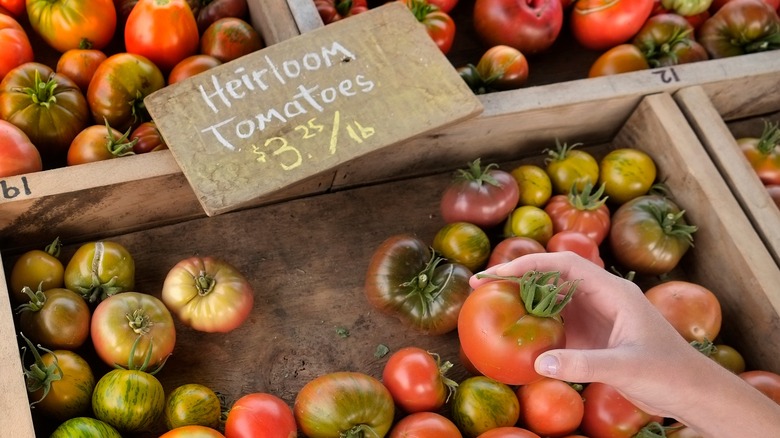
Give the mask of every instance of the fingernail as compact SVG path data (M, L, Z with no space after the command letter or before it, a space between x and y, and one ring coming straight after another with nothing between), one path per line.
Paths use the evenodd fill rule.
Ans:
M538 371L542 374L548 376L555 376L558 372L560 364L558 358L553 355L548 354L540 357L538 364Z

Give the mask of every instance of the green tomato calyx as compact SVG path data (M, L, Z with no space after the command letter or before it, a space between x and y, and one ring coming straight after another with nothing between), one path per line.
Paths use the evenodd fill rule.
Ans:
M688 241L688 242L693 247L693 234L699 229L694 225L690 225L686 223L684 218L685 210L681 210L677 212L673 212L670 208L662 208L654 204L649 204L642 207L651 214L655 218L665 234L671 236L682 238Z
M477 274L477 278L492 278L512 281L518 283L520 291L520 297L525 306L527 313L534 316L545 318L556 318L572 298L577 286L581 280L568 280L561 282L561 273L557 271L544 272L536 271L528 271L522 277L510 276L501 276L486 274Z
M547 154L546 163L554 161L562 161L567 158L568 154L577 147L582 145L582 143L577 143L570 145L566 143L560 143L559 139L555 138L555 149L545 149L541 152Z
M593 185L588 180L585 184L581 192L577 188L577 184L572 184L568 196L569 203L578 210L583 211L593 211L598 209L607 202L608 196L604 196L604 194L606 183L602 183L598 189L593 193Z
M756 150L763 155L769 155L775 152L780 143L780 122L776 123L772 123L765 120L764 123L764 129L760 138L756 146Z
M437 365L438 371L443 383L447 386L448 393L444 403L447 403L451 397L456 391L458 386L457 382L445 376L453 366L453 362L447 361L441 362L441 357L436 353L429 351L428 352L434 359Z
M203 297L209 295L214 289L216 285L216 281L213 277L209 275L204 271L200 271L198 276L195 279L195 285L199 296Z
M498 164L494 163L489 164L483 167L481 164L481 158L478 158L469 163L467 169L459 169L455 178L475 182L480 186L485 183L498 187L500 184L490 173L494 168L498 168Z
M41 77L38 70L35 70L34 86L25 88L22 91L29 96L33 103L48 108L58 100L55 94L55 90L59 84L54 78L54 74L53 72L45 82Z
M108 120L104 117L105 125L107 130L106 141L106 148L110 154L116 157L120 157L134 154L133 148L138 141L138 137L129 141L129 137L132 131L132 127L127 130L121 137L117 138L114 134L113 130L110 126Z
M711 357L718 349L716 345L710 340L705 338L705 339L701 341L695 340L690 342L690 345L703 354L708 357Z
M380 435L375 431L369 425L363 424L359 424L354 426L350 429L344 432L340 432L340 438L380 438Z
M33 291L30 287L24 286L21 292L25 294L30 298L30 302L19 305L16 309L16 313L29 312L36 312L41 310L44 306L46 302L46 296L42 289L43 281L39 284L38 291Z
M28 392L35 392L43 389L42 396L37 400L30 403L31 407L44 399L48 394L51 388L53 382L61 380L63 376L63 372L58 363L57 356L51 351L38 344L37 347L27 338L20 331L20 335L26 343L27 347L22 346L22 358L23 364L28 347L34 356L35 362L27 369L24 372ZM39 349L44 351L52 356L53 360L52 364L46 366L40 354Z
M442 282L438 283L432 281L436 270L440 263L446 259L439 256L435 251L431 251L432 254L431 258L422 271L409 281L400 285L403 287L410 288L410 292L406 295L406 299L417 297L422 308L422 314L426 315L430 314L430 305L435 302L451 280L453 275L454 267L450 265L448 271L448 275Z
M62 245L60 238L56 237L53 242L49 244L44 248L44 252L58 259L61 251Z

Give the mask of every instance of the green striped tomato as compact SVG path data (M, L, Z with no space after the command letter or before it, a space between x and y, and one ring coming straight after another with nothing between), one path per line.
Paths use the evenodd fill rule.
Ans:
M156 377L144 371L129 369L114 369L103 376L97 383L94 390L92 400L92 407L96 418L110 424L122 432L138 432L150 429L162 415L165 403L165 396L163 386Z
M500 427L514 426L518 421L520 413L519 401L514 391L507 385L484 376L473 376L459 383L458 390L453 394L451 409L453 421L466 437L476 437L486 431Z
M219 424L221 413L221 406L219 398L214 391L204 385L192 383L179 386L168 394L164 410L165 422L168 429L173 429L188 425L198 425L216 428Z
M113 427L107 423L90 417L75 417L64 422L57 427L49 437L52 438L122 438L121 434Z

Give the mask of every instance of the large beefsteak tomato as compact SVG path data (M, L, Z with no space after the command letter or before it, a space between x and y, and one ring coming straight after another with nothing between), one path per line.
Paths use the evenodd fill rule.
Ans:
M116 30L117 16L113 0L26 0L26 6L30 25L50 46L63 53L71 49L102 49L110 43Z
M532 0L528 1L508 0L476 0L473 13L474 29L487 46L506 45L516 48L526 55L533 55L547 50L557 39L562 27L563 17L563 6L561 0Z

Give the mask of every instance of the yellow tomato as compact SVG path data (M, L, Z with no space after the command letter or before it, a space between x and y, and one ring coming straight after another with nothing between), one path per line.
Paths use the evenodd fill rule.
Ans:
M630 148L620 148L610 152L600 161L599 184L605 184L605 193L611 203L622 204L630 200L647 193L656 179L656 167L652 158L641 150Z
M520 165L510 172L517 182L520 190L520 196L519 205L527 205L539 207L543 207L552 195L552 186L550 178L546 171L541 167L534 165Z
M465 266L473 272L482 267L488 259L491 250L489 238L485 232L479 227L473 224L466 222L455 222L444 226L436 234L433 241L433 249L452 262L459 263Z
M504 233L506 237L515 236L530 237L545 246L553 234L553 226L551 218L543 209L533 206L522 206L517 208L513 211L505 224Z

